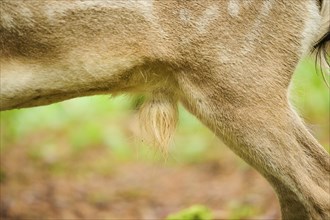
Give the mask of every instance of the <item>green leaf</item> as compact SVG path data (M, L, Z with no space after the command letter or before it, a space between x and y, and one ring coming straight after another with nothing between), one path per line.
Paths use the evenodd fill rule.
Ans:
M213 218L212 213L210 209L202 205L195 205L191 207L170 215L165 219L167 220L212 220Z

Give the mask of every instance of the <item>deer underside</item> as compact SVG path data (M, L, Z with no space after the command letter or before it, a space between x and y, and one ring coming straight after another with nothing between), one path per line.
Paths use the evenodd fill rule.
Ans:
M306 53L314 40L321 19L317 2L313 0L293 1L255 0L237 1L204 1L200 3L192 1L66 1L30 1L2 0L1 5L1 70L0 109L5 110L43 105L85 95L128 93L144 93L147 99L139 111L143 131L151 136L150 141L164 152L172 137L177 120L177 102L181 103L215 133L238 155L255 168L271 183L277 194L281 205L283 219L330 219L330 198L329 189L330 158L328 154L309 133L288 102L288 90L293 72L302 54Z

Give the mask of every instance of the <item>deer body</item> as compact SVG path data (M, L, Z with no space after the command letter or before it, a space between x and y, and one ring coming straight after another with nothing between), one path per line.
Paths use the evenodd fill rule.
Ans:
M186 108L217 134L237 154L259 171L273 185L281 204L283 219L330 219L330 156L309 133L288 102L288 89L291 77L299 59L318 39L323 17L319 0L286 1L264 0L179 1L135 0L82 1L74 0L61 1L49 0L29 1L1 0L1 34L1 78L0 109L4 110L48 104L79 96L128 92L141 92L150 97L141 108L141 119L144 124L144 129L153 133L155 143L161 147L169 143L177 118L177 101L182 102ZM325 0L323 7L329 7L330 3Z

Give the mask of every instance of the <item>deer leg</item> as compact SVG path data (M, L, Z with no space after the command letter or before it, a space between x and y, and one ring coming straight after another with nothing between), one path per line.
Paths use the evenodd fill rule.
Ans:
M239 83L233 84L220 80L211 73L205 74L199 78L197 72L193 74L180 73L179 82L182 95L181 99L186 108L195 115L221 138L234 152L260 172L272 185L276 192L280 202L283 219L326 219L330 217L330 203L329 184L330 158L328 154L309 133L300 119L292 109L287 100L287 89L280 86L273 85L274 89L265 87L252 83L243 85ZM272 90L271 95L266 95Z

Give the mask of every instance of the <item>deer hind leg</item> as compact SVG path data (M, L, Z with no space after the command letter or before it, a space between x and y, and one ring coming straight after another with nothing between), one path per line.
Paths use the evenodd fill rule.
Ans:
M182 72L179 77L179 83L182 95L181 99L186 107L221 138L238 155L261 173L273 186L279 198L281 206L283 219L325 219L330 216L329 189L329 155L308 132L299 118L290 106L287 100L287 87L289 78L284 76L282 80L272 80L272 72L263 69L262 73L269 81L264 81L266 85L260 84L261 79L255 74L256 81L249 77L249 73L245 72L246 79L240 78L241 74L235 71L236 76L231 75L231 81L228 73L216 68L212 70L204 70L203 77L197 73L188 73Z

